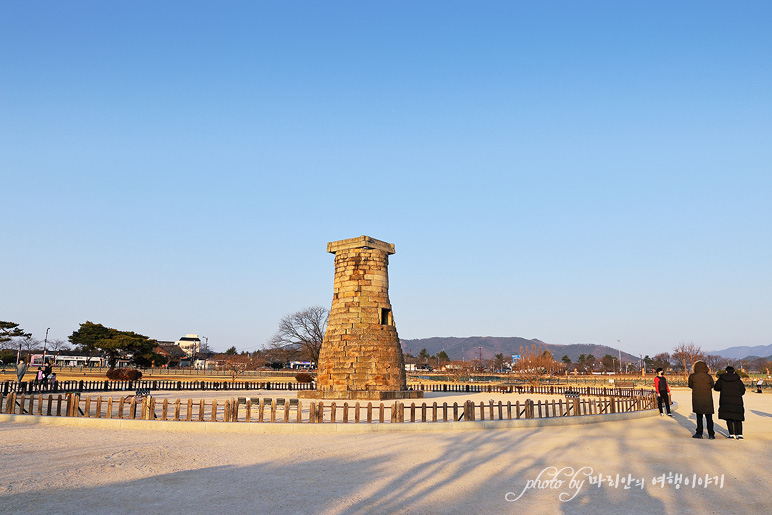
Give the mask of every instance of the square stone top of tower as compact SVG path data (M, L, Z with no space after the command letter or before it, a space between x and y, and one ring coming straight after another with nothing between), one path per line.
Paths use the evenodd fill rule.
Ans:
M369 236L361 235L363 236L327 243L327 252L335 254L339 251L360 248L371 248L381 250L389 254L395 254L395 248L394 244L389 243L369 237Z

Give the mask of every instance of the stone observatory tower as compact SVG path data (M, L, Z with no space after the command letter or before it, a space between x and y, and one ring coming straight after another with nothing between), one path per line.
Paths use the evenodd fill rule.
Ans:
M394 245L366 236L328 243L327 251L335 255L334 293L328 322L319 357L316 392L299 392L302 396L330 399L352 399L379 400L421 397L422 392L407 391L404 360L388 294L388 256L395 253Z

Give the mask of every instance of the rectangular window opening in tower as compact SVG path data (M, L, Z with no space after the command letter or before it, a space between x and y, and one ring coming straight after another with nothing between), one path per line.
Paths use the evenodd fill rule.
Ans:
M392 320L391 309L381 308L381 317L380 324L383 325L392 325Z

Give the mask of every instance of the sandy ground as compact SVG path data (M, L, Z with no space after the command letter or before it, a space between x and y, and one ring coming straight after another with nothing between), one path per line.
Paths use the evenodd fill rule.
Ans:
M526 510L530 513L771 513L769 464L772 453L772 395L746 394L745 441L727 440L724 422L717 423L717 440L692 440L695 423L688 390L676 390L673 397L681 405L674 418L656 417L591 425L479 431L351 434L223 434L97 429L0 423L0 513L208 513L225 510L231 513L514 513ZM589 484L599 475L633 479L633 489L622 483ZM689 484L653 484L653 478L670 474L689 480ZM692 480L723 473L723 484L693 485ZM535 481L553 478L559 469L562 484ZM491 394L464 397L487 401Z

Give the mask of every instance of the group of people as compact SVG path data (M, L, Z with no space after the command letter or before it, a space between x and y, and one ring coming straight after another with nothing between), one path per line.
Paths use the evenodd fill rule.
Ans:
M724 373L719 375L716 381L710 373L707 364L703 361L696 361L693 367L693 372L688 379L688 386L692 391L692 410L696 415L697 426L693 438L702 439L704 428L706 426L709 439L715 439L715 433L713 420L714 406L712 391L720 391L719 400L718 418L726 421L728 433L728 438L743 439L742 423L744 419L744 405L742 397L747 389L733 367L727 366ZM655 380L655 391L657 396L660 415L664 417L663 404L666 409L668 416L672 416L670 409L670 389L662 368L658 368ZM705 421L703 426L703 416Z
M38 369L35 381L39 383L46 384L53 386L57 381L55 372L53 372L53 368L50 362L48 362L43 366L38 367ZM16 367L17 379L20 383L28 370L28 365L22 360L20 360Z

